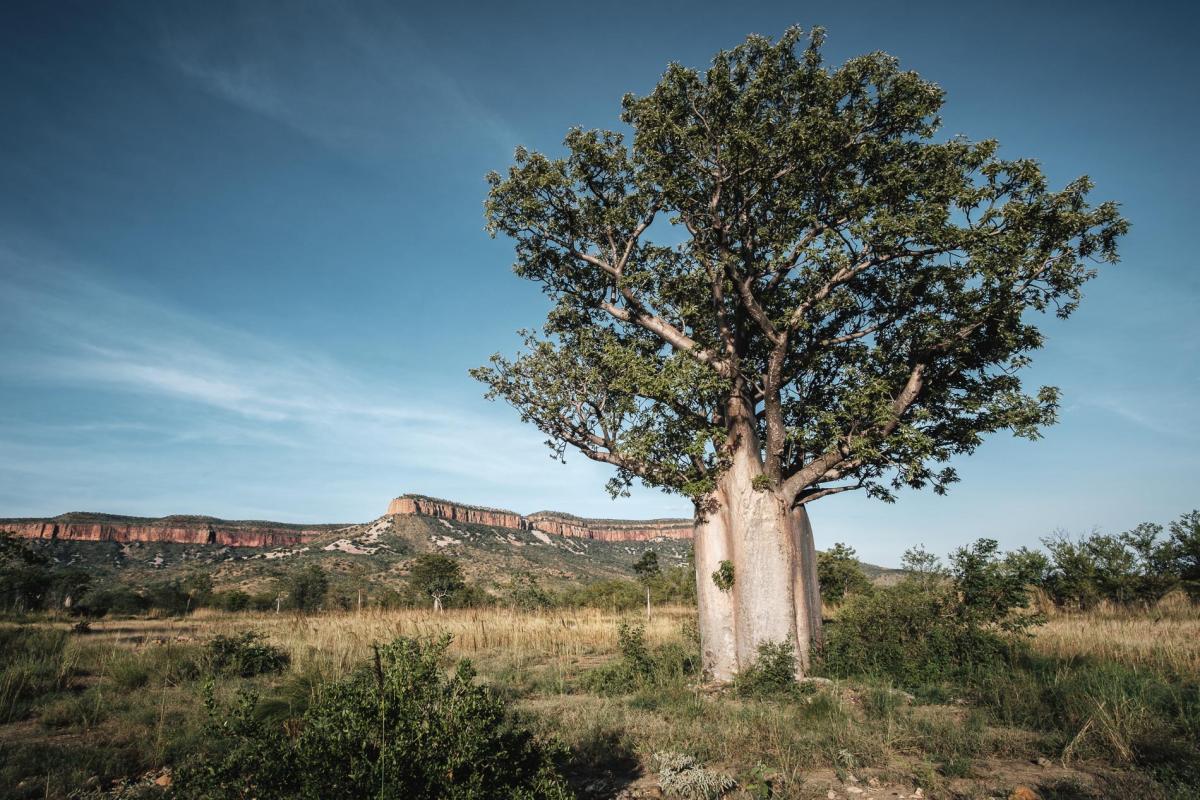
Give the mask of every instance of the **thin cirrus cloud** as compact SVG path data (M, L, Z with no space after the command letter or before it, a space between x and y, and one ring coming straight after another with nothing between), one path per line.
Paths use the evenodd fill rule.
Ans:
M467 90L461 81L439 64L435 53L425 46L397 7L371 4L300 4L285 15L259 4L245 5L235 27L208 31L203 24L167 27L161 43L165 62L210 95L280 124L353 159L389 157L397 142L439 142L455 131L474 138L481 136L505 154L520 140L518 134L498 112ZM313 30L322 31L319 40L312 37Z
M216 325L163 304L100 284L77 271L40 262L34 271L28 261L10 252L0 255L0 308L4 347L0 379L15 385L56 386L105 391L154 401L153 422L120 418L142 408L136 402L118 403L111 420L66 423L63 436L160 434L171 442L245 442L303 451L317 460L350 461L446 473L504 484L553 479L543 473L549 461L535 434L495 415L431 404L413 387L395 387L349 371L315 353L299 352L227 326ZM36 438L46 441L45 429Z

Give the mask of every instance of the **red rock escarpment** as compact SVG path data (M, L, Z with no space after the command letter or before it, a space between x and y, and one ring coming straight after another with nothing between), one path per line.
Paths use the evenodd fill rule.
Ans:
M129 543L134 542L169 542L173 543L241 547L270 547L302 544L325 532L320 529L308 529L247 524L229 525L220 520L181 523L167 518L159 521L153 520L133 522L111 521L64 521L55 519L0 521L0 531L9 531L23 538Z
M693 524L691 520L675 519L647 520L606 520L581 518L554 512L538 512L526 518L534 529L557 535L608 541L644 541L660 538L690 539L693 535Z
M645 541L661 538L691 539L692 535L692 521L683 519L637 520L606 520L582 518L558 512L538 512L527 517L511 511L472 506L415 495L403 495L392 500L386 512L390 515L420 515L456 521L520 530L537 530L553 535L609 541Z
M468 523L521 530L527 530L529 526L525 518L515 512L460 504L416 495L404 495L391 500L387 511L387 515L421 515Z

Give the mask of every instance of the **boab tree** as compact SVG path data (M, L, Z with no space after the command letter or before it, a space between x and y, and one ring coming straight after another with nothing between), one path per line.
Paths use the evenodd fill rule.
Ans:
M1056 416L1057 392L1050 387L1027 393L1018 374L1044 339L1028 312L1072 313L1096 263L1117 261L1116 240L1127 228L1114 203L1089 204L1086 176L1052 191L1035 161L999 159L995 141L935 140L943 92L884 53L871 53L830 69L821 58L822 31L792 28L776 43L758 35L716 56L706 73L672 64L649 96L625 96L621 120L633 130L631 144L618 132L571 130L561 159L519 149L507 175L489 175L488 228L515 241L517 275L538 282L554 304L541 334L526 332L526 350L512 361L499 355L472 373L545 433L560 458L568 447L616 468L609 490L621 494L636 480L690 496L695 504L695 551L704 664L716 679L727 679L752 662L763 642L793 640L803 663L821 628L814 549L806 506L818 498L857 489L887 501L902 486L943 491L956 477L945 461L976 449L984 434L1004 429L1031 439Z

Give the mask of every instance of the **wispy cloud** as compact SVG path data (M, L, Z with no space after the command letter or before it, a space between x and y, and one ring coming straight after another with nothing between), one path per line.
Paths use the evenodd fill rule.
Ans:
M396 384L360 367L352 369L310 348L289 346L190 314L166 302L96 281L85 269L50 258L0 247L0 382L34 396L73 396L88 415L59 417L33 425L0 419L0 442L10 461L0 472L19 473L36 485L53 479L78 487L94 486L95 497L115 486L132 491L118 476L140 462L149 470L194 471L215 487L254 481L265 498L320 491L370 499L374 507L395 491L453 492L464 500L513 505L527 511L550 503L599 512L603 469L579 457L565 468L548 458L540 436L501 406L461 407L412 382ZM627 515L664 512L661 495L622 506ZM140 480L160 483L162 476L145 473ZM208 459L203 466L188 459Z
M164 60L210 94L248 111L284 125L312 139L356 158L379 157L398 142L425 140L437 143L451 127L469 136L480 137L508 154L520 138L501 113L466 88L404 19L402 7L386 4L295 4L286 15L266 6L250 3L216 31L202 22L169 28L163 38Z
M1081 405L1089 405L1115 415L1123 421L1140 429L1160 436L1193 441L1200 441L1200 417L1194 404L1190 399L1174 398L1169 395L1146 393L1136 400L1113 394L1099 394L1082 401Z

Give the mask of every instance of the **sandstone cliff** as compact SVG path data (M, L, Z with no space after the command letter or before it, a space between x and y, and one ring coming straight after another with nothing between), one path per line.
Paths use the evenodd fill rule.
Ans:
M339 526L295 526L282 523L230 521L207 517L173 516L158 518L137 518L98 514L72 513L48 519L16 519L0 520L0 531L11 532L22 538L126 542L163 542L240 547L271 547L302 544Z
M520 530L528 530L529 526L525 518L515 512L497 509L460 504L418 495L406 494L391 500L387 511L387 515L410 515L414 514L470 523Z
M74 512L51 518L0 519L0 532L10 532L25 538L129 543L134 542L168 542L181 544L241 547L275 547L303 545L343 525L292 525L283 523L252 521L232 521L200 516L175 516L148 518ZM685 519L621 520L587 519L560 512L544 511L527 516L512 511L470 505L418 495L406 494L391 500L387 515L420 515L457 522L517 530L536 531L557 536L608 541L647 541L660 538L691 539L693 522Z
M414 514L456 521L520 530L538 530L552 535L608 541L646 541L658 538L687 539L692 538L692 521L685 519L621 520L587 519L560 512L544 511L527 516L505 510L466 505L419 495L406 494L392 500L386 513L390 515L409 515Z
M544 511L530 515L527 519L534 529L557 535L608 541L643 541L659 538L690 539L694 533L692 520L680 519L633 520L611 520L582 518L560 512Z

